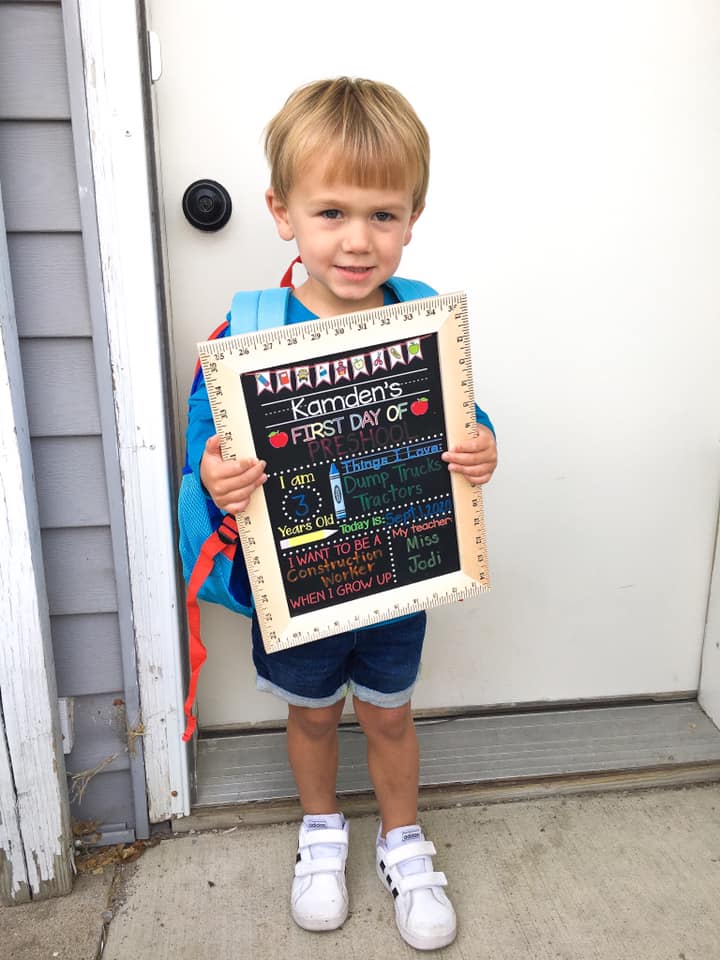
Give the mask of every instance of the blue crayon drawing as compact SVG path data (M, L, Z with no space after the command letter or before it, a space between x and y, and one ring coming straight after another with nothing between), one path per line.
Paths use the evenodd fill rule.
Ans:
M335 512L337 520L343 520L346 516L346 509L344 501L343 490L339 470L334 462L330 468L330 481L331 493Z

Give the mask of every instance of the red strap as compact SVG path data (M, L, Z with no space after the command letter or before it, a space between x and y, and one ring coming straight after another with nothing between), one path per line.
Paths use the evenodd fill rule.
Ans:
M292 281L293 268L297 264L301 264L302 262L301 257L299 256L293 260L280 281L280 287L289 287L294 290L294 285Z
M187 723L182 739L186 742L192 738L198 722L192 712L201 668L207 657L207 651L201 640L200 611L197 599L199 591L212 570L217 556L221 553L232 561L237 547L238 534L236 521L234 517L226 515L217 530L207 538L203 544L188 584L186 604L189 633L189 658L191 671L188 694L184 707Z

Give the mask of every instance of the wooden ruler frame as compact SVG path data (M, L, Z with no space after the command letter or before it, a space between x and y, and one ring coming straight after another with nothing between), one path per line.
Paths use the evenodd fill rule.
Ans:
M294 368L337 352L353 355L396 340L404 342L434 335L439 363L440 385L446 435L444 449L476 434L476 423L466 294L460 292L396 304L352 314L199 343L198 350L224 459L254 456L268 461L268 484L275 475L266 449L257 450L242 384L243 375L269 368ZM271 652L474 596L488 589L489 583L481 487L470 484L466 478L450 472L450 482L459 568L418 581L347 599L307 612L291 613L278 554L280 535L272 523L264 488L253 493L247 512L236 517L265 649Z

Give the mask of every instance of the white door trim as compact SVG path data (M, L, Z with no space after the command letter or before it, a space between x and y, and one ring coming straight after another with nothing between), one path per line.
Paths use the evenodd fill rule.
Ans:
M0 623L3 627L0 651L0 902L12 904L70 893L73 874L72 839L64 760L60 737L54 665L27 413L11 282L2 199L0 195L0 411L0 569Z
M118 449L128 547L128 563L141 703L149 815L151 823L190 813L189 749L183 744L183 662L178 601L173 488L169 472L171 460L164 370L166 366L153 216L143 84L145 66L141 59L141 22L135 3L106 4L88 0L63 5L67 31L78 28L83 56L83 75L96 206L99 252L110 361L113 376Z
M719 518L711 580L702 657L698 698L700 705L716 726L720 727L720 516Z

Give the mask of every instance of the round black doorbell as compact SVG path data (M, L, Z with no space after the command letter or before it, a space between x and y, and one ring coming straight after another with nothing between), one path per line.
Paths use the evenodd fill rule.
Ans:
M216 231L221 229L230 219L232 208L231 198L227 190L218 182L210 179L200 179L190 184L183 195L182 206L184 214L192 226L204 231Z

